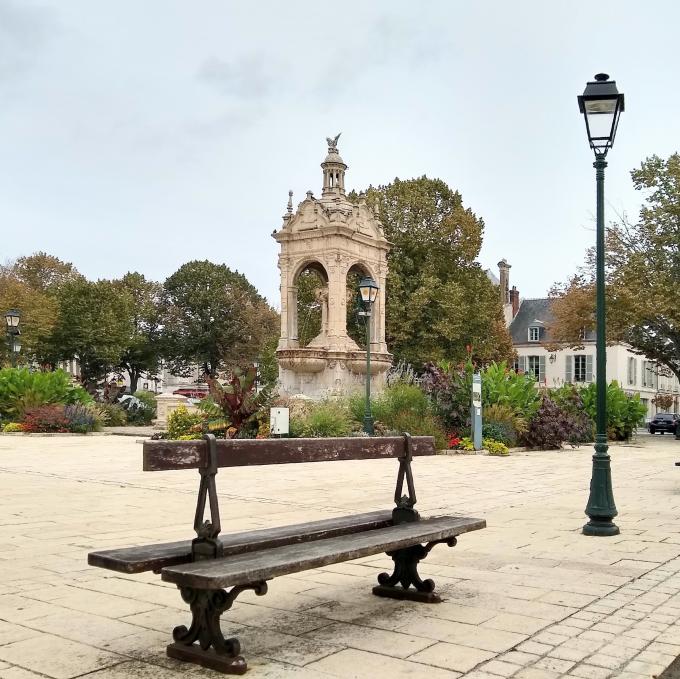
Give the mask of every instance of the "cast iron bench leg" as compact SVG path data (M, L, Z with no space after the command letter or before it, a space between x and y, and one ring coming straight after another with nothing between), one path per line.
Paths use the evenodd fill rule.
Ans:
M221 589L199 589L183 586L179 587L183 599L191 606L192 620L190 629L183 625L174 628L173 633L174 643L167 646L167 655L172 658L193 663L228 674L244 674L247 669L246 661L240 654L240 644L237 638L224 639L220 627L220 615L230 608L238 595L244 590L253 589L257 595L264 595L267 591L267 585L265 581L246 585L234 587L229 591Z
M394 572L390 575L385 572L378 574L378 580L379 584L372 589L373 595L404 600L411 600L424 603L441 603L441 598L435 591L435 582L431 579L422 580L418 572L418 565L436 544L445 543L451 547L456 546L456 537L429 543L425 546L418 545L386 553L394 560Z

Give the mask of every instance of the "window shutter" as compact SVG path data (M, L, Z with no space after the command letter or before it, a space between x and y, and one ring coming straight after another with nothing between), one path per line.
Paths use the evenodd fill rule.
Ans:
M540 357L539 355L539 383L542 384L545 382L545 359L546 359L545 355L541 355Z
M593 355L586 355L586 382L593 382Z
M658 368L656 363L651 363L651 369L653 370L652 377L652 385L655 390L658 390Z
M526 356L519 356L518 359L518 367L520 372L526 372L527 369L526 364Z
M564 358L566 358L566 365L565 382L571 383L573 379L573 355L568 355Z

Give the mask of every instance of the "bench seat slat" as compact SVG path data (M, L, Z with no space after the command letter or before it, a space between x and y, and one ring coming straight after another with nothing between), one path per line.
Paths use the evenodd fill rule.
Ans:
M161 576L164 581L201 589L212 589L247 584L270 579L279 576L298 572L411 546L415 543L424 543L451 538L463 533L484 528L487 523L482 519L452 516L445 516L426 519L416 522L390 526L362 533L329 538L302 544L290 545L213 560L208 560L163 568Z
M345 438L269 439L221 439L216 441L218 468L228 467L366 459L395 458L405 455L405 437L343 437ZM158 471L188 469L196 469L204 466L207 458L207 443L201 440L187 441L173 441L160 440L143 442L143 471ZM417 456L437 454L433 437L415 436L411 438L413 455Z
M392 525L392 513L389 509L364 513L337 517L299 524L247 531L219 536L226 556L246 552L321 539L381 528ZM128 574L157 570L165 567L191 562L191 540L98 551L88 554L88 564Z

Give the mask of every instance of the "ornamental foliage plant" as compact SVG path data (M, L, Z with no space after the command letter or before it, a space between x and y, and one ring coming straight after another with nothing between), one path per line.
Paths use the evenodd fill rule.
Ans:
M543 394L540 406L531 420L527 431L523 437L523 441L528 448L545 450L554 449L560 449L565 441L576 447L586 434L584 429L586 422L582 419L577 418L567 411L559 407L555 401L547 394ZM591 426L588 421L587 426Z
M607 385L607 432L610 440L629 440L643 421L647 411L646 407L641 401L639 393L628 394L619 386L618 381L614 380ZM579 393L582 400L584 409L590 418L595 421L597 409L596 384L592 383L581 389Z
M28 410L52 404L59 404L63 405L80 403L85 404L92 403L92 398L83 388L73 385L71 378L66 372L59 370L52 372L31 371L26 368L8 368L0 370L0 418L6 420L21 421Z

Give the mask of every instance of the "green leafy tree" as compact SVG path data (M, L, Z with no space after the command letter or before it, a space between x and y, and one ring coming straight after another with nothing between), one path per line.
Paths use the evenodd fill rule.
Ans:
M320 333L322 316L321 305L318 296L325 285L318 273L311 269L306 269L300 273L297 279L298 340L301 347L305 347Z
M118 368L127 372L130 380L130 389L132 393L136 392L139 380L142 375L154 376L158 371L161 351L160 337L162 319L160 301L162 286L155 282L146 280L141 273L128 273L117 283L122 291L131 301L129 308L131 333L119 364Z
M635 188L646 195L637 223L630 223L625 217L608 228L606 249L607 287L607 330L609 342L623 341L680 377L680 306L676 295L680 287L680 155L676 153L665 160L653 155L631 173ZM582 344L583 330L595 329L594 252L591 248L587 254L585 266L565 284L555 286L551 292L555 320L550 329L558 345L576 347Z
M206 261L192 261L184 265L166 280L163 287L164 311L163 353L174 373L185 374L194 365L198 364L207 376L216 377L220 370L252 364L268 341L280 331L278 315L242 274L232 271L227 267Z
M56 321L58 309L56 295L59 288L65 281L83 278L72 265L42 251L32 255L19 258L15 261L0 267L0 313L13 308L21 311L21 321L20 325L22 349L18 359L24 362L36 361L43 364L46 356L46 343ZM0 362L9 362L8 346L3 341L0 345Z
M498 292L476 260L481 248L484 224L469 208L464 207L461 194L453 190L443 180L424 177L405 181L395 179L390 185L368 189L367 200L370 205L377 203L386 238L393 244L388 259L386 314L386 337L388 346L398 360L404 360L418 366L429 361L445 359L461 361L468 357L470 348L473 361L480 363L509 359L513 354L511 340L505 326Z
M106 280L91 282L80 278L64 282L57 292L58 311L56 321L46 346L46 351L52 362L77 358L79 362L82 383L89 391L93 391L101 380L118 366L133 334L132 313L133 299L121 289L119 283Z
M40 251L28 256L20 257L11 265L10 269L15 276L36 291L49 292L54 293L66 282L84 278L71 263L65 262L52 255Z

